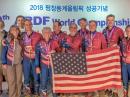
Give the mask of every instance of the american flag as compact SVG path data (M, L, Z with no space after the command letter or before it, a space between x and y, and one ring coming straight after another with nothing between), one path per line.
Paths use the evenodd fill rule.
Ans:
M51 58L52 62L53 80L53 89L54 93L77 93L86 92L90 92L98 90L113 88L121 88L121 67L120 62L119 49L117 48L110 48L102 50L86 53L72 54L58 53L52 54Z

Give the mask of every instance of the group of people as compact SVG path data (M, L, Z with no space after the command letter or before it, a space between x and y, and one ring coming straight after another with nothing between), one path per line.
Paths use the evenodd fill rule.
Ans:
M60 22L61 21L57 21L53 22L53 32L50 27L43 27L42 32L43 33L39 33L34 30L33 29L31 20L27 19L26 19L22 16L21 15L16 17L16 20L14 25L10 26L10 28L8 32L4 30L4 21L0 20L0 42L1 40L0 51L1 56L0 63L1 61L0 70L0 95L2 92L2 75L4 74L6 80L8 84L9 92L9 97L21 97L21 90L23 89L25 95L29 95L33 93L35 97L39 97L39 95L42 97L47 97L48 91L51 90L53 97L57 97L60 95L52 92L52 71L50 59L50 55L53 53L62 53L60 52L68 53L89 52L97 50L106 49L104 48L116 47L120 48L120 52L122 72L122 78L124 90L124 97L128 97L128 84L130 77L130 25L127 26L124 31L120 28L116 26L115 25L115 16L111 14L106 17L107 26L102 32L98 32L97 29L97 23L95 20L91 20L88 22L85 18L81 18L79 22L80 29L78 31L78 26L76 23L72 22L69 26L69 32L66 32L62 31L62 26ZM105 97L105 90L101 90L99 91L98 92L100 97ZM93 97L91 93L83 93L84 97ZM24 82L22 82L22 78L24 78Z

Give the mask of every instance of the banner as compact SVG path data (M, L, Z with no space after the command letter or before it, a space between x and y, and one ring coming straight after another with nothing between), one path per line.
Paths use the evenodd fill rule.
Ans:
M14 24L16 16L21 15L25 16L27 18L31 19L34 26L33 26L35 30L37 30L41 31L42 28L46 26L50 26L52 28L53 21L58 20L60 20L63 26L63 31L67 31L68 33L68 25L72 22L74 22L78 24L80 18L87 18L88 22L90 20L97 20L98 22L98 31L102 31L102 30L106 25L105 19L108 14L114 14L116 17L116 25L122 27L123 29L126 25L130 24L130 12L129 8L130 0L80 0L80 3L79 0L36 0L0 0L0 19L2 19L5 21L6 27L5 29L9 30L10 25Z

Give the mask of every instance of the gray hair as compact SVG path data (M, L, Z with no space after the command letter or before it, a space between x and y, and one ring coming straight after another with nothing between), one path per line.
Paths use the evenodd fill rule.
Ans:
M94 23L95 23L97 27L97 21L95 20L91 20L90 19L89 24L93 22Z
M73 25L77 27L75 28L78 28L77 24L73 22L69 24L69 28L71 28L72 25L73 27Z
M52 32L51 28L49 27L43 27L42 32L43 34L45 31Z
M106 19L110 17L113 17L115 20L115 15L111 14L107 15Z

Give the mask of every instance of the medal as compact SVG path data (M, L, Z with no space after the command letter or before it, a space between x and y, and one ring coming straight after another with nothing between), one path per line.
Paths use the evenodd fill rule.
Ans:
M115 25L109 33L108 29L106 32L107 36L107 42L109 48L110 46L110 42L113 40L111 40L113 33L115 29Z

